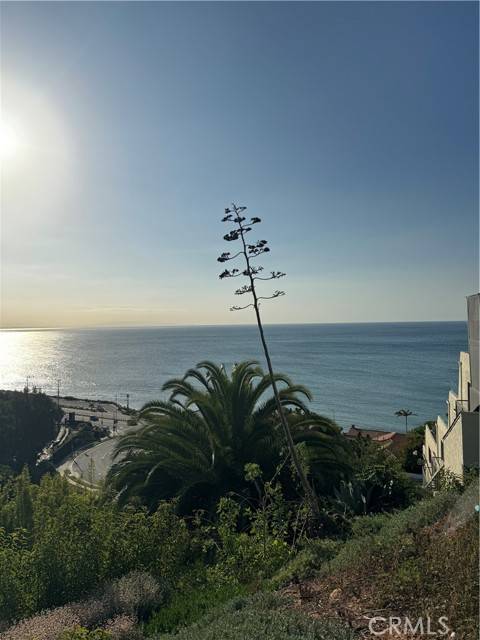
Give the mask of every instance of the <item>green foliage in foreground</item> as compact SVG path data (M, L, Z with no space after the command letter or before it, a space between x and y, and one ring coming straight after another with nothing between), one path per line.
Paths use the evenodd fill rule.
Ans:
M271 594L262 594L249 598L237 598L223 607L212 612L197 623L172 635L159 635L153 636L152 640L238 640L243 639L268 640L353 640L353 632L348 628L332 622L314 620L288 609L280 598Z
M141 636L141 629L158 640L249 640L351 640L350 630L322 621L315 622L292 611L278 599L268 594L247 597L246 592L273 588L314 577L317 582L325 582L326 594L341 583L345 598L366 591L373 610L391 607L393 601L401 612L422 615L436 607L447 613L462 640L474 629L478 590L478 533L470 488L462 494L445 490L402 511L356 517L350 522L347 539L310 538L298 535L299 554L291 543L288 511L299 507L285 501L278 486L263 482L258 469L252 465L247 467L247 478L258 483L262 499L256 509L244 508L231 498L220 499L215 520L206 522L200 518L188 526L173 511L172 505L162 504L153 514L104 502L90 492L71 487L59 477L45 477L39 486L30 484L26 472L0 490L0 619L9 620L90 595L81 608L86 612L76 630L65 640L97 640L93 631L100 627L116 637L106 622L115 613L129 616L132 625L141 624L127 632L129 640ZM65 618L68 608L79 613L72 604L49 612L59 625ZM89 612L94 601L99 611L93 619Z
M362 518L353 529L353 537L344 544L335 558L324 566L320 573L327 581L330 576L337 583L341 578L344 594L355 594L366 590L370 592L370 607L381 609L394 605L397 610L413 619L430 614L446 616L458 639L478 637L478 598L479 594L478 575L478 517L473 508L475 502L464 502L464 496L455 491L442 492L405 510L389 516L384 515ZM466 490L478 494L478 486Z
M304 580L312 577L318 572L319 568L323 566L334 558L345 543L340 540L326 539L310 540L292 559L277 571L271 579L270 584L272 588L278 588L291 582Z
M237 596L246 594L246 587L238 584L223 584L219 585L208 583L194 588L188 588L176 592L172 597L169 603L161 608L153 615L145 626L145 632L149 636L155 633L171 632L187 626L197 621L207 613Z
M400 460L387 449L384 449L368 438L359 437L352 442L353 462L353 476L350 482L342 482L340 488L335 490L338 504L343 510L345 515L354 516L365 515L369 513L389 511L408 507L423 495L422 489L408 477L402 468Z
M445 492L423 500L404 510L391 514L378 514L357 518L352 527L352 536L343 544L334 558L324 567L324 571L334 573L344 570L351 572L355 570L366 570L370 562L378 562L380 557L389 557L400 547L407 544L415 552L415 533L441 519L452 507L458 499L458 492Z
M425 424L418 426L410 430L407 434L407 445L403 450L400 457L403 467L406 471L417 474L421 473L421 467L419 464L422 458L422 448L425 436L425 426L433 427L431 426L436 424L434 421L430 421Z
M391 513L376 514L357 517L353 520L349 537L345 540L331 539L320 539L308 541L299 552L274 575L270 582L273 587L278 587L294 581L301 581L316 575L329 575L338 574L344 571L368 571L371 563L377 564L381 557L389 557L407 540L411 542L415 533L441 519L457 501L459 496L457 492L442 492L433 497L429 497L404 510Z
M111 640L112 636L111 634L103 630L99 629L89 631L85 628L77 627L77 628L64 632L59 640Z
M17 620L41 610L79 599L107 581L118 578L135 569L147 571L160 580L166 588L171 588L185 568L190 539L185 523L176 516L171 505L163 504L151 515L140 509L121 509L115 504L103 503L91 492L72 487L63 478L45 476L39 485L29 484L24 476L0 490L0 620Z

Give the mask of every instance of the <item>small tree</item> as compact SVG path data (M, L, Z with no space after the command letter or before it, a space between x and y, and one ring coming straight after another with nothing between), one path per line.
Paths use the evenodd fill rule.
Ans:
M426 423L410 430L407 435L407 443L400 455L400 459L405 470L412 473L421 473L422 453L422 448L425 437L425 426L427 425L431 428L435 425L435 421L429 421Z
M401 409L397 411L396 410L395 415L398 417L403 417L405 418L405 422L406 432L408 432L408 417L413 415L413 416L417 415L410 410L408 409Z
M281 423L290 455L306 496L311 506L314 516L319 519L320 513L315 494L299 458L288 424L278 390L262 323L260 312L260 301L276 298L285 295L285 291L275 290L270 296L259 296L256 289L256 282L274 280L284 277L285 273L278 271L271 271L269 276L264 277L258 274L263 273L263 267L251 263L261 255L270 251L266 240L258 240L251 244L247 242L246 236L261 219L253 216L248 222L243 214L248 207L232 204L230 208L226 208L222 222L232 223L236 226L223 237L227 242L240 241L241 247L237 253L225 252L219 256L218 262L224 263L243 256L245 269L226 269L219 275L220 279L239 277L247 278L248 283L237 289L235 295L251 294L253 302L242 306L233 305L230 310L235 311L250 308L254 309L263 349L267 364L272 387Z
M27 465L25 466L22 472L18 477L16 483L15 514L16 527L24 529L30 532L33 527L33 507L32 498L30 490L31 487L30 476Z

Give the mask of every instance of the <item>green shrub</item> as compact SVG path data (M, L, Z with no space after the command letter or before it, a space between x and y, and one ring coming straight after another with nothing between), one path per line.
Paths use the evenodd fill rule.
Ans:
M45 476L39 486L30 485L28 505L24 494L18 502L18 491L25 492L25 482L11 484L0 491L0 528L0 565L0 620L9 621L29 616L42 609L47 609L83 598L93 590L134 570L147 572L160 581L163 592L173 587L180 575L186 571L185 561L190 548L190 537L185 522L175 515L172 505L161 504L155 513L149 514L145 510L121 509L115 504L104 502L92 492L73 487L60 477ZM29 531L16 528L19 518L26 523L31 522Z
M383 558L388 559L394 553L403 552L407 549L415 549L414 533L442 518L449 510L458 498L458 494L454 492L442 492L433 497L427 498L402 511L390 515L366 516L355 521L354 528L358 534L353 536L342 545L339 552L325 568L326 572L331 573L346 570L351 572L367 568L370 562L375 560L376 565Z
M381 513L383 514L373 514L355 518L352 520L351 527L351 537L360 537L377 534L389 521L392 515Z
M26 463L34 471L37 457L44 447L55 438L58 432L58 422L62 416L63 412L51 398L37 391L32 392L0 391L0 464L8 466L19 472Z
M429 611L434 611L447 617L451 628L455 630L456 638L479 638L478 601L479 595L478 548L478 518L471 513L467 520L452 530L440 524L426 529L416 538L414 551L409 558L404 558L396 565L394 556L392 560L392 568L389 578L382 587L382 595L385 601L393 600L406 611L411 611L414 617Z
M82 627L77 627L74 629L66 631L61 635L60 640L111 640L113 635L103 630L99 629L90 631Z
M285 608L285 604L279 597L272 594L261 594L247 598L237 598L206 616L201 620L191 626L181 630L177 634L153 636L155 640L242 640L246 639L265 640L353 640L353 633L349 628L333 622L315 620Z
M428 426L432 428L435 423L434 421L427 421L429 422L411 429L406 435L406 445L399 454L399 458L403 468L408 472L417 474L422 472L418 461L422 459L422 448L425 437L425 427Z
M400 460L387 449L383 449L375 442L365 437L357 437L351 444L353 455L353 477L347 481L343 481L335 491L337 508L346 515L364 515L370 513L390 511L407 507L423 496L423 490L409 478L402 468Z
M274 588L278 588L293 581L304 580L309 578L316 574L323 564L333 559L343 543L339 540L323 539L311 541L274 575L270 581L270 585Z
M147 634L171 632L195 622L211 610L235 597L246 593L246 587L238 584L218 585L207 583L196 587L177 592L168 604L155 613L144 627Z
M377 564L380 558L388 559L394 553L401 558L408 559L410 555L415 554L416 545L415 532L441 518L453 505L459 494L450 492L440 494L417 503L406 510L388 514L375 514L357 517L352 520L350 537L346 541L325 539L311 541L273 576L270 584L275 588L295 580L303 580L319 573L327 574L345 570L352 571L366 569L373 558ZM404 567L404 572L398 579L407 581L408 563Z
M254 582L259 583L270 577L288 560L292 552L284 537L285 533L276 523L277 505L272 503L272 509L254 511L247 509L245 514L247 517L248 531L238 531L238 524L242 513L239 504L230 498L221 498L217 509L218 521L216 525L205 529L204 550L215 548L215 564L207 568L207 579L214 584L246 584Z
M8 534L5 530L0 528L0 621L8 620L23 617L35 611L38 604L38 591L33 560L31 551L28 547L28 542L22 530Z
M415 556L404 560L403 560L395 571L392 579L395 584L396 593L405 594L418 592L422 585L422 576L418 560Z

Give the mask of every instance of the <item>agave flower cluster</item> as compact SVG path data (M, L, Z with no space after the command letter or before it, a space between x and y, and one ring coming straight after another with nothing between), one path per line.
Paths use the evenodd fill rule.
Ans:
M226 269L219 275L220 279L243 276L248 278L249 283L237 289L235 295L253 294L253 303L242 306L233 305L229 310L233 311L242 310L257 305L258 301L276 298L285 295L284 291L277 290L268 296L258 296L255 289L255 282L259 280L267 281L285 277L285 273L278 271L271 271L269 276L264 277L257 275L263 271L263 266L253 264L252 261L261 255L270 251L267 240L258 240L252 243L247 242L246 235L253 230L253 226L261 222L260 217L251 217L247 222L247 217L242 215L248 207L232 204L230 208L226 208L222 222L233 223L237 225L222 237L226 242L241 241L241 248L237 253L224 252L217 258L217 262L224 263L243 256L247 267L242 270L236 268Z

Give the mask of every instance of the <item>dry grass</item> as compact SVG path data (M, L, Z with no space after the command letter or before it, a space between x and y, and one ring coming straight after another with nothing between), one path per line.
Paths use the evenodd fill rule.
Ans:
M103 628L111 634L112 640L134 640L143 636L135 630L138 619L159 604L161 600L161 587L148 573L136 571L110 584L98 598L92 598L49 610L17 623L0 635L0 640L58 640L64 632L79 627L91 629Z
M375 557L367 554L350 568L344 568L285 588L283 592L290 597L294 607L315 618L339 618L347 623L362 638L378 637L368 632L369 619L375 616L408 618L413 621L430 618L434 626L441 616L448 617L448 625L455 633L455 640L473 640L478 638L478 521L472 516L467 522L453 529L445 526L448 518L414 532L407 532L398 541L393 553L383 554L380 547ZM395 632L392 636L398 640L402 637ZM406 634L409 640L417 636Z

